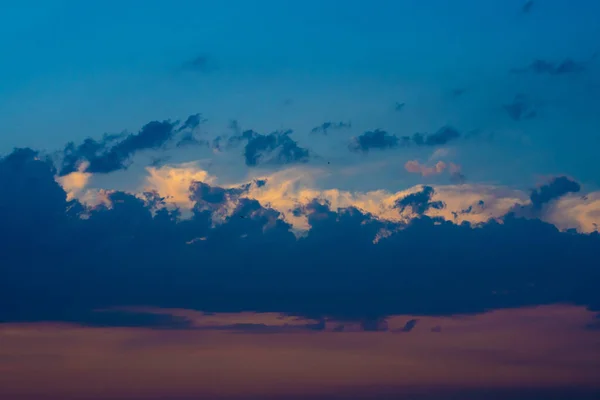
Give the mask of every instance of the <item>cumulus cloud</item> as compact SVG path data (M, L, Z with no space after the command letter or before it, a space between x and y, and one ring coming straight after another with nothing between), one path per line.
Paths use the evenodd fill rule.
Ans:
M600 307L597 290L589 284L598 278L589 261L595 257L600 238L596 232L588 235L559 231L556 227L537 218L523 219L508 213L515 204L544 203L543 212L568 198L555 196L573 191L573 185L558 179L529 199L525 192L472 185L421 186L395 193L376 191L364 193L317 189L311 182L319 176L319 170L298 167L240 183L221 183L194 164L148 168L148 179L138 193L104 192L108 203L90 206L68 192L85 186L81 177L61 180L51 162L24 148L0 159L0 183L4 189L0 198L0 250L3 255L0 303L1 320L77 320L89 317L90 310L116 306L181 307L209 311L272 311L319 319L325 317L362 321L363 329L383 329L381 318L396 313L431 314L480 311L491 308L562 301ZM584 205L593 207L595 196Z

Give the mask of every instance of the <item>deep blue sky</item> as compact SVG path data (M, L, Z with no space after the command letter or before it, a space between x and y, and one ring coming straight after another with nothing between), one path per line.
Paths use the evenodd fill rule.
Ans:
M2 150L25 145L54 150L67 141L126 129L135 130L151 119L182 118L194 112L202 112L216 131L234 117L248 128L265 131L283 128L304 131L327 120L351 120L357 129L387 129L402 134L434 130L448 122L463 130L482 129L507 133L498 135L495 145L465 150L462 162L489 172L487 178L513 184L528 184L534 174L571 174L587 183L598 185L598 177L590 168L598 144L600 74L596 63L584 74L553 76L510 75L508 70L528 66L535 58L558 62L568 58L585 63L599 49L600 26L595 22L600 9L597 1L536 1L528 14L521 11L522 1L359 1L252 2L240 1L197 1L129 1L92 3L73 1L20 1L3 8L0 24L0 47L6 56L0 66L0 115L3 121ZM514 123L501 109L518 93L526 94L539 110L537 119ZM201 56L206 58L206 72L182 71L182 64ZM390 111L396 101L407 103L402 117ZM525 165L518 171L505 165L518 158ZM454 100L451 95L454 89L465 89L465 94Z
M533 0L211 1L23 1L0 5L0 397L9 399L144 398L193 398L221 394L285 398L340 393L379 399L386 392L435 397L440 386L447 398L581 398L598 393L600 282L600 55L600 1Z

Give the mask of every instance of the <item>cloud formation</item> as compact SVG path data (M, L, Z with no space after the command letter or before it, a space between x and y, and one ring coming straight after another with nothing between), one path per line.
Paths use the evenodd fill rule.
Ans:
M60 171L60 175L63 176L79 170L81 164L86 163L85 169L79 172L104 174L127 168L133 155L142 150L159 149L174 139L180 134L184 134L183 141L193 140L192 132L204 121L199 114L189 116L182 124L178 121L152 121L143 126L137 134L105 134L100 141L90 138L86 139L83 143L77 146L72 142L68 143L64 149Z
M367 320L402 312L431 314L480 311L489 308L557 302L570 302L600 307L598 293L593 286L599 271L588 261L594 259L600 240L598 234L561 233L552 225L536 219L522 219L509 215L477 225L458 224L427 214L457 208L450 196L446 203L436 199L437 191L428 185L415 192L398 196L390 207L409 219L387 220L350 205L342 209L316 195L307 204L294 207L295 216L305 218L311 229L299 239L283 214L268 205L269 182L261 181L235 187L218 187L198 174L189 189L190 218L182 219L180 210L168 206L169 199L157 192L135 195L117 191L106 194L110 203L88 208L74 200L67 200L67 194L54 179L56 172L49 161L39 159L33 150L18 150L0 161L3 192L0 205L3 280L0 284L2 320L78 320L94 309L127 305L145 305L192 308L209 311L246 310L283 312L313 318L329 316ZM165 176L155 170L151 180L165 186ZM261 202L250 196L263 192ZM186 202L184 193L177 201Z
M421 164L416 160L411 160L406 162L404 167L408 172L412 173L416 173L421 175L425 177L429 176L443 173L447 167L446 163L442 161L438 161L435 165L431 167Z
M291 138L292 131L278 131L267 134L262 134L252 131L246 131L238 138L247 140L244 152L245 161L246 165L252 167L264 164L279 164L279 165L308 162L310 153L308 149L300 147L296 141Z
M544 205L569 193L578 193L581 189L580 184L565 176L553 177L548 183L547 183L532 191L530 198L533 208L539 210Z
M461 137L460 132L451 126L444 126L434 133L430 134L419 133L415 133L411 136L406 136L398 137L398 136L379 129L372 131L368 131L359 136L352 139L349 148L352 151L365 153L373 149L385 150L401 146L408 146L412 145L421 146L440 146L457 139Z

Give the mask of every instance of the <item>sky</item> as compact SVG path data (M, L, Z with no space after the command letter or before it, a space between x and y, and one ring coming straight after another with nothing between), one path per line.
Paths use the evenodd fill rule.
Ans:
M600 356L600 176L597 155L600 144L600 2L589 0L455 0L241 1L111 1L97 2L24 0L3 6L0 20L0 224L0 397L15 399L53 399L338 398L508 399L589 398L599 394Z

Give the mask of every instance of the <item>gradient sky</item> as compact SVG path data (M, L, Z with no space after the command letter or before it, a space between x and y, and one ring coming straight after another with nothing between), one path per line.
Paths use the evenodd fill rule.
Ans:
M578 399L600 389L594 378L600 374L600 290L600 169L597 156L600 145L600 1L500 0L196 1L22 1L1 6L0 20L0 234L0 393L13 399L186 398L211 395L289 398L309 396L437 396L473 398L551 398L549 393Z

